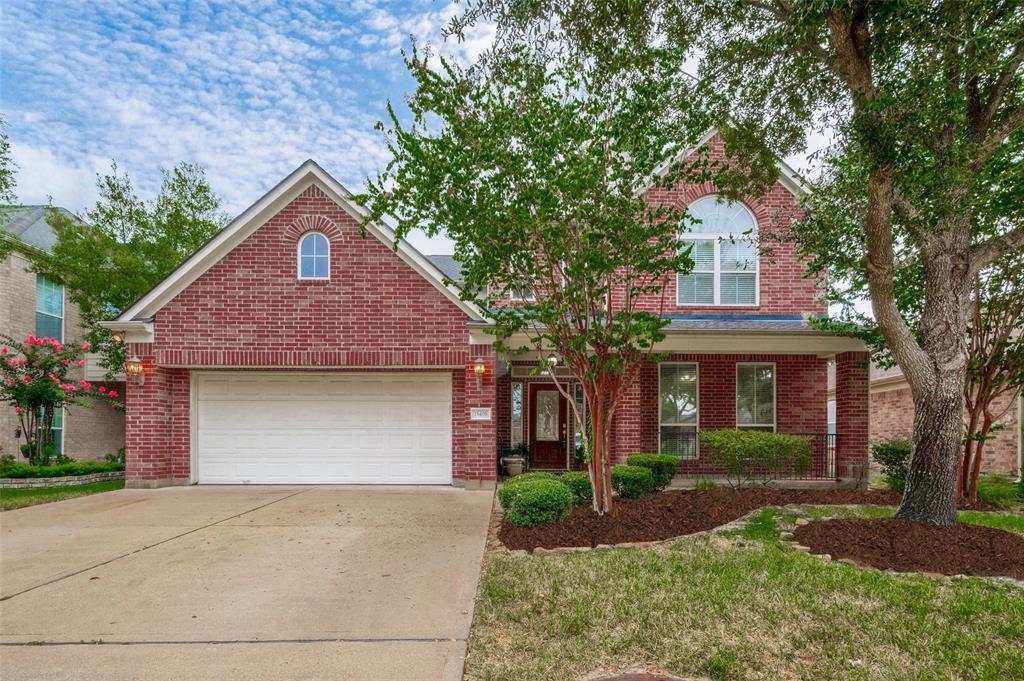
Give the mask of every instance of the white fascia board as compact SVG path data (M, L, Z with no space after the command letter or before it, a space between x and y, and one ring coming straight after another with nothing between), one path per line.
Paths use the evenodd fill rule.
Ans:
M145 295L121 314L116 321L123 322L149 318L243 241L256 231L313 183L361 224L367 214L352 201L350 192L312 160L307 160L254 204L248 208ZM395 249L395 241L390 230L370 221L366 226L367 231L396 252L398 256L467 314L472 320L482 321L485 317L478 307L461 299L458 289L444 283L443 274L412 246L402 240Z
M134 320L115 320L113 321L101 321L98 325L109 330L121 334L125 343L152 343L154 340L154 324L152 321Z
M858 339L824 334L776 334L751 332L731 333L700 331L694 332L666 331L666 338L655 346L654 352L663 352L705 354L756 354L813 355L827 359L838 353L867 351L866 345ZM471 344L491 344L495 338L478 327L470 330ZM513 347L528 345L528 336L518 334L507 340L506 344Z

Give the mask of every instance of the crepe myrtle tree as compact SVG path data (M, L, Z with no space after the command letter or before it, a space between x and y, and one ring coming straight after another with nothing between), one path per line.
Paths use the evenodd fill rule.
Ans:
M900 2L861 0L570 0L477 0L449 29L456 33L482 18L497 23L497 50L525 41L552 44L599 60L611 50L643 51L670 46L689 52L696 68L677 77L692 85L691 100L720 125L729 155L741 166L765 167L773 155L784 156L804 149L808 130L824 131L830 142L825 154L843 171L838 178L827 177L816 187L815 196L830 196L860 208L852 213L815 216L816 204L808 206L808 229L795 234L814 271L829 273L829 281L863 280L880 331L911 386L915 407L912 454L906 491L896 517L942 525L956 524L956 488L961 451L963 392L968 364L967 328L972 288L979 272L1024 244L1024 226L1015 216L1024 203L1021 159L1024 152L1024 13L1016 0L911 0ZM920 314L913 321L902 314L900 284L907 268L920 268ZM1006 210L1004 219L979 221L977 215Z
M679 69L678 54L668 51L648 54L643 63L625 64L614 79L604 78L588 62L553 62L526 47L466 68L441 59L432 64L415 47L405 61L418 87L408 100L413 120L406 126L390 105L386 140L394 158L360 198L369 210L369 219L389 218L400 239L416 228L450 237L463 271L462 296L487 310L499 352L533 352L567 367L585 395L587 421L555 371L547 371L584 427L586 457L594 491L594 509L601 514L612 507L609 443L613 416L639 365L648 360L666 322L656 309L641 305L641 298L660 300L666 275L693 267L680 239L685 210L675 204L646 201L646 187L673 185L683 174L706 174L706 165L698 160L674 160L689 138L675 123L677 99L667 78ZM542 359L540 371L552 362Z
M52 432L54 413L70 404L81 404L84 398L99 398L114 408L123 409L118 393L103 386L96 386L83 379L77 381L67 376L73 368L85 365L83 354L91 348L88 343L66 345L54 338L37 338L31 335L23 342L0 334L0 401L8 404L16 413L25 443L22 449L32 465L47 465L52 454Z

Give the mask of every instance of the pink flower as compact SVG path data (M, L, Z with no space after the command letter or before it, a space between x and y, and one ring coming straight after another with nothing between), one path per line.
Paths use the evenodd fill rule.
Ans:
M18 361L15 359L10 359L8 363L9 365L13 367L18 365Z
M105 386L102 386L102 385L98 387L98 392L103 393L107 392Z
M69 365L70 361L69 359L64 359L63 362L64 365Z
M79 382L79 386L84 389L89 389L92 385L87 381L83 379Z
M15 406L15 408L14 408L16 413L21 413L22 409L20 406Z
M112 390L108 392L108 395L111 397L115 397L119 394L115 391Z
M7 347L3 347L1 348L0 349L0 354L6 354L8 353L8 349Z
M82 350L85 351L89 351L91 347L89 343L84 343L81 347Z
M32 380L30 376L28 375L24 375L23 377L23 381L25 384L29 384L31 381Z
M55 345L53 346L59 345L59 341L55 338L51 338L47 340L51 345Z
M27 339L26 342L28 344L35 344L36 340L35 336L30 334Z
M86 363L87 362L83 359L81 359L77 361L77 365L80 366L84 366Z

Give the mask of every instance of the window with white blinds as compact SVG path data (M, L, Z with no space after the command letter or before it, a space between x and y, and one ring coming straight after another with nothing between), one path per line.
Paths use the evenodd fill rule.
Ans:
M688 207L688 213L694 220L693 231L686 234L683 240L685 245L691 246L690 256L695 264L691 273L677 275L677 305L756 305L758 301L758 262L756 240L757 223L753 215L742 203L721 201L717 195L710 195L697 200Z
M696 363L660 363L659 368L659 452L678 456L688 459L697 458L698 394L698 369Z
M744 364L737 364L736 392L737 396L736 411L737 429L774 431L776 427L775 400L775 363L758 363Z

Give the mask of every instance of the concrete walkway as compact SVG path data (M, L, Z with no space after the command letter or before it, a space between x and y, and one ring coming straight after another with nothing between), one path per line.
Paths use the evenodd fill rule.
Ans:
M0 522L0 677L17 679L460 679L492 495L449 488L381 487L254 487L245 486L125 490L1 513Z

